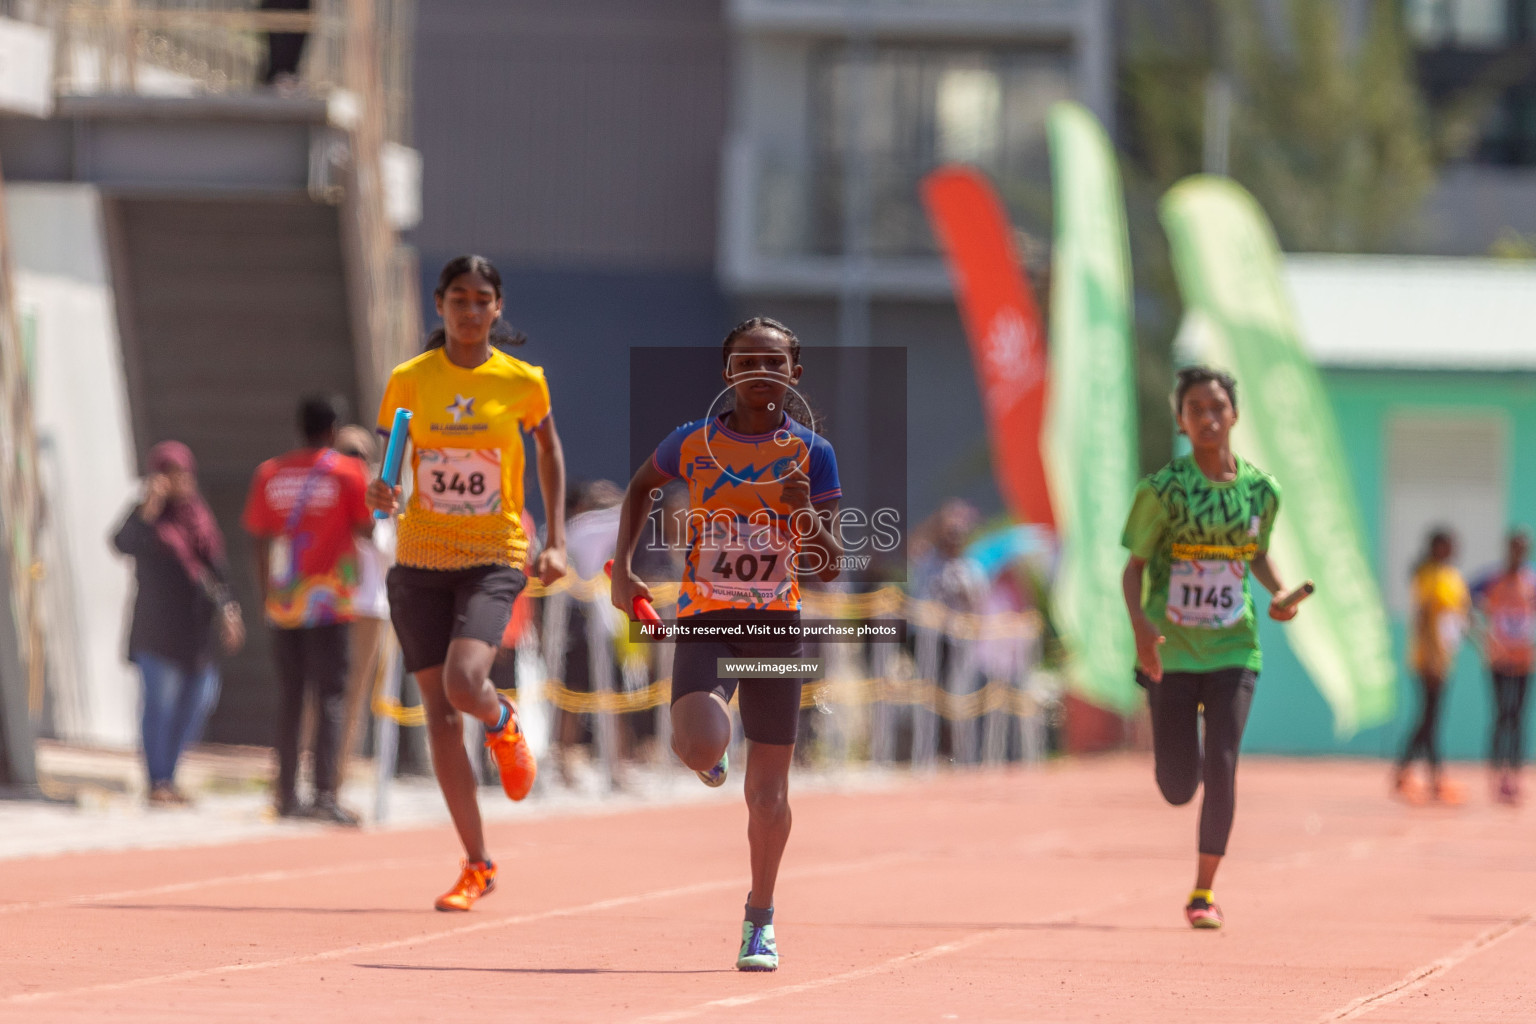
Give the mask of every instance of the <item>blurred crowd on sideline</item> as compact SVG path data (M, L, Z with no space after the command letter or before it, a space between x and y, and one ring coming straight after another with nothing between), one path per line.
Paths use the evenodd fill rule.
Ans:
M1492 688L1492 720L1488 746L1489 788L1495 801L1516 806L1521 800L1520 776L1523 765L1525 708L1530 674L1536 659L1536 573L1530 565L1531 537L1523 528L1512 529L1506 537L1502 563L1480 572L1470 587L1455 566L1458 538L1446 527L1431 530L1410 579L1409 662L1417 681L1420 701L1418 719L1398 759L1392 782L1393 792L1413 805L1434 801L1456 805L1464 800L1463 787L1445 773L1438 742L1441 715L1452 670L1461 647L1468 638L1480 649ZM1427 774L1421 778L1413 769L1422 758Z
M338 799L348 757L368 752L367 708L387 660L388 604L383 579L393 556L393 522L373 520L361 498L382 454L373 431L348 425L339 399L311 396L298 408L298 448L264 462L254 473L242 525L255 541L262 609L241 609L230 592L223 536L199 491L192 451L170 441L152 449L140 497L126 512L113 543L134 561L137 586L127 653L143 681L142 743L150 804L173 807L189 801L174 779L179 755L197 739L219 696L219 657L245 644L245 616L260 613L267 623L279 689L274 800L277 813L355 825L358 817ZM986 525L972 504L951 498L907 537L906 579L806 586L848 601L840 614L854 617L875 598L909 620L904 643L812 643L806 654L821 657L838 699L810 686L797 756L806 762L1038 760L1054 747L1056 680L1041 669L1044 640L1042 594L1052 555L1047 537L1028 527ZM623 489L611 480L572 482L565 497L571 585L518 599L492 677L499 689L512 690L541 678L555 779L571 786L599 771L620 783L629 765L662 763L670 756L662 687L670 672L670 644L633 644L599 581L614 548ZM642 544L633 565L648 584L675 584L683 577L685 494L679 487L660 502L655 543ZM400 753L402 770L429 771L424 744L407 728ZM404 706L412 705L415 690L406 676L401 689Z

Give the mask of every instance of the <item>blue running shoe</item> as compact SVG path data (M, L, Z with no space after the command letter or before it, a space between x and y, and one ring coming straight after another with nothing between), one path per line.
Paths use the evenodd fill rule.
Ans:
M743 921L743 939L736 966L739 971L750 972L771 972L777 970L779 959L774 934L774 926L770 924L758 926L748 921Z
M697 775L704 784L713 788L723 785L726 780L728 772L728 754L723 753L718 763L708 771L697 771Z

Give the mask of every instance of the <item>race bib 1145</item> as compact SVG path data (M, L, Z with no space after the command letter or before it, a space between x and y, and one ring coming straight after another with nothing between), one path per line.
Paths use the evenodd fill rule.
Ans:
M1224 560L1175 560L1171 566L1166 612L1169 621L1180 626L1217 629L1233 626L1242 620L1245 610L1244 586L1248 566L1244 562Z

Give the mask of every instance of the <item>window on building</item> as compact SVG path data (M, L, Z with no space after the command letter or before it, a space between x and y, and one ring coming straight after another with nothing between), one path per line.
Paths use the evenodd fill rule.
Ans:
M1536 0L1405 0L1406 24L1419 50L1417 61L1419 84L1432 105L1451 104L1487 89L1489 81L1503 81L1502 92L1490 99L1470 158L1477 163L1511 166L1536 166L1536 62L1531 61L1529 48L1536 44Z
M1513 42L1519 6L1526 0L1408 0L1406 10L1408 27L1417 43L1425 47L1452 47L1472 49L1497 49Z
M1040 49L1001 50L912 46L881 46L864 53L839 45L826 48L813 64L812 121L814 127L813 246L818 252L841 253L851 192L862 187L865 195L850 208L867 211L867 246L874 257L931 254L935 248L917 192L922 176L941 163L958 162L974 164L993 177L1016 219L1027 230L1044 231L1049 223L1049 168L1045 121L1051 103L1071 96L1071 60L1063 51ZM851 184L849 171L867 170Z
M1459 551L1457 564L1466 576L1477 573L1498 562L1507 520L1509 437L1508 423L1501 415L1476 412L1460 414L1427 410L1401 410L1386 422L1387 472L1384 514L1383 590L1389 607L1400 616L1409 614L1408 580L1432 529L1446 526L1456 534Z

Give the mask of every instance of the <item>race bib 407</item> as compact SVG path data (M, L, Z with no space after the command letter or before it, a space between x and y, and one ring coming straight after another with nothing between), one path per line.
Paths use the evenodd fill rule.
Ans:
M701 538L695 575L696 581L709 595L722 600L746 600L757 602L771 600L787 589L792 575L791 561L795 548L787 531L778 524L763 524L711 522Z

